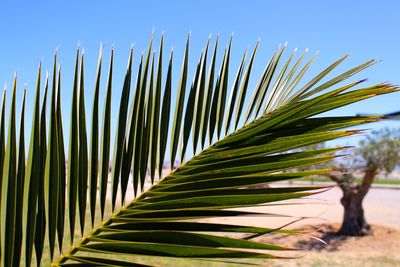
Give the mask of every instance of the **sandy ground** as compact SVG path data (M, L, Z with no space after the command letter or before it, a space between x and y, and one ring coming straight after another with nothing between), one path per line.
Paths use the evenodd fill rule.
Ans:
M392 228L376 225L372 225L373 232L371 235L362 237L345 237L334 234L341 225L334 222L334 224L319 224L311 226L305 226L299 227L305 230L312 230L318 228L320 232L314 232L313 235L324 240L327 244L318 241L304 236L295 235L287 236L279 236L273 235L260 238L260 241L268 243L283 244L304 249L302 252L295 252L302 258L294 259L273 261L269 266L280 266L284 267L289 266L302 266L306 267L311 266L343 266L362 267L373 266L380 267L384 266L391 267L400 266L400 231Z

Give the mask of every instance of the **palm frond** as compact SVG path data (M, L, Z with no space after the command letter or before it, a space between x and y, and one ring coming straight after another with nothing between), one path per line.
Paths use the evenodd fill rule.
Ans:
M147 257L177 258L228 263L251 264L251 260L289 257L294 248L256 242L253 238L268 233L284 233L297 234L297 231L236 224L233 219L240 217L281 216L273 213L247 210L249 206L276 205L276 202L309 196L327 189L322 187L258 187L266 184L328 173L329 169L298 171L300 167L332 161L341 147L298 152L297 148L359 133L346 128L378 120L379 116L320 117L319 114L375 96L396 91L398 87L388 84L360 87L363 81L352 82L336 87L336 85L375 63L368 61L321 83L323 79L345 60L346 56L333 63L299 89L298 85L318 54L305 61L307 50L296 59L296 50L283 61L286 46L279 47L266 65L253 91L249 91L249 83L256 60L257 43L248 60L245 52L235 76L230 77L232 37L227 45L217 73L218 38L216 38L213 50L209 53L210 39L208 39L198 61L190 87L188 85L190 36L188 36L180 72L175 104L171 103L173 84L173 52L171 52L167 68L163 68L164 37L161 38L158 54L153 51L153 36L150 41L146 54L141 56L135 84L132 91L133 48L130 53L122 89L112 157L110 162L111 123L114 53L112 49L104 98L104 107L99 107L102 67L102 48L100 48L94 91L89 136L86 129L84 58L79 49L76 56L70 119L67 169L65 166L65 154L61 106L61 73L55 56L53 68L48 130L46 126L46 105L48 82L46 78L44 101L40 105L41 77L41 65L39 69L27 162L25 162L24 131L24 103L22 108L18 150L15 109L16 78L14 84L9 118L7 143L5 139L5 92L3 98L0 125L1 211L1 262L6 266L23 264L30 267L34 247L37 265L41 264L44 252L49 254L54 266L151 266L155 264ZM75 227L80 227L81 240L74 244ZM100 207L101 223L96 226L96 207ZM64 230L70 235L69 246L64 243ZM224 217L227 223L203 220ZM103 125L99 125L99 111L103 108ZM174 105L174 115L171 119L171 105ZM90 208L87 215L86 208L88 199ZM207 133L210 145L205 145ZM76 212L80 225L76 226ZM70 227L63 227L66 219ZM250 260L243 263L242 257ZM107 212L114 212L109 218ZM165 159L168 149L170 156ZM177 157L180 161L175 168Z

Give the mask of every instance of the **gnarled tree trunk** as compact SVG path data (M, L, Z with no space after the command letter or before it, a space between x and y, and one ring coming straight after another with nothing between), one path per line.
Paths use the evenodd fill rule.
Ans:
M360 185L356 185L349 183L344 182L343 180L336 175L331 174L330 177L332 180L336 181L343 192L343 195L341 199L341 203L344 208L344 213L342 225L338 233L339 234L349 236L359 236L366 235L371 233L371 227L367 222L365 218L362 203L371 185L376 174L377 170L376 168L370 168L365 171L362 183Z
M360 198L359 193L359 186L355 186L358 188L354 188L343 190L343 197L341 198L341 202L344 208L344 213L342 225L338 233L339 234L349 236L358 236L370 234L371 228L365 219L364 212L362 204L363 198L364 197Z

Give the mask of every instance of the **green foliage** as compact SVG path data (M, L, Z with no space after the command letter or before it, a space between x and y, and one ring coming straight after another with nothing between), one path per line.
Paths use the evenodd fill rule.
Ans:
M391 173L400 162L400 130L396 129L382 128L384 129L372 131L364 140L360 141L359 146L356 150L356 157L358 157L358 161L362 161L366 168L375 168L386 173Z
M93 98L89 136L87 130L84 89L85 82L84 59L79 49L76 56L69 131L68 156L65 152L61 108L61 73L55 56L51 82L50 111L46 112L48 83L46 79L43 103L40 103L41 81L41 66L39 71L33 112L26 112L33 115L27 163L24 159L24 117L21 118L20 133L16 128L15 104L16 80L14 84L8 125L5 124L5 93L3 98L0 124L1 212L1 260L3 266L18 265L21 258L26 266L31 266L34 248L38 266L45 249L55 266L146 266L146 256L195 259L227 263L243 262L242 258L253 259L268 259L278 257L276 251L292 251L287 247L259 243L251 239L263 234L286 231L294 234L298 232L229 223L205 223L204 218L223 218L229 222L229 218L247 216L270 216L271 214L246 210L247 207L266 204L273 205L279 201L307 196L320 192L320 187L287 187L258 189L257 185L328 173L330 169L317 168L301 171L303 167L330 162L339 148L325 149L315 144L358 133L341 129L377 120L377 116L339 117L315 117L321 113L378 95L394 92L397 87L387 84L356 88L362 81L349 83L340 87L336 85L375 63L369 61L323 82L327 75L348 56L343 57L325 69L299 89L299 83L316 56L302 65L306 51L293 63L295 51L284 61L286 46L278 48L267 64L255 88L248 88L258 43L247 62L244 56L233 79L233 84L229 92L231 48L232 38L225 49L222 61L218 64L218 39L212 53L208 53L210 40L208 40L197 64L197 68L189 91L187 85L189 65L189 40L188 36L177 87L173 83L173 52L169 55L168 68L163 68L163 37L157 54L152 52L153 37L145 55L141 57L133 92L131 85L133 50L130 51L119 108L116 136L110 136L112 106L114 50L112 49L105 88L101 90L102 50L100 52ZM194 157L184 161L189 139L193 142ZM81 241L73 243L78 212ZM162 177L167 160L171 163L170 172ZM86 214L87 194L89 198L90 223ZM171 104L172 93L177 88L176 102ZM102 219L100 225L95 225L96 212ZM104 95L104 105L99 107L100 93ZM180 167L174 168L176 158L181 158ZM72 244L65 246L64 232ZM114 151L110 156L112 139L114 137ZM135 195L132 201L125 203L129 195ZM101 109L103 113L101 126L99 116ZM114 212L109 218L108 206ZM171 155L166 159L167 146ZM210 145L206 147L207 132ZM297 150L308 145L308 150ZM170 112L174 105L174 117ZM46 118L51 119L47 127Z

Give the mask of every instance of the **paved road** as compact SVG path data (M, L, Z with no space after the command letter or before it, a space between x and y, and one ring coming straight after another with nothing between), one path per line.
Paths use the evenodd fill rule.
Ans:
M301 217L312 217L295 223L292 227L307 224L315 224L327 222L341 222L343 214L343 209L340 203L340 198L342 194L340 188L333 188L333 189L306 199L287 202L281 202L282 204L297 203L308 203L305 205L282 205L271 207L266 206L262 207L252 208L253 211L259 211L283 214ZM391 189L371 188L364 200L364 208L367 221L371 224L378 224L396 228L400 228L400 190L396 189ZM295 219L291 217L285 218L272 216L270 217L249 217L237 219L215 219L211 220L226 223L241 223L250 224L255 226L276 227L282 226L285 223L289 223Z
M364 209L366 218L369 223L375 224L379 224L393 227L400 228L400 190L393 189L371 188L363 202ZM327 212L321 216L329 221L341 221L337 218L341 218L343 213L343 209L340 203L340 199L342 195L341 189L333 188L333 189L316 196L330 203L327 207Z

